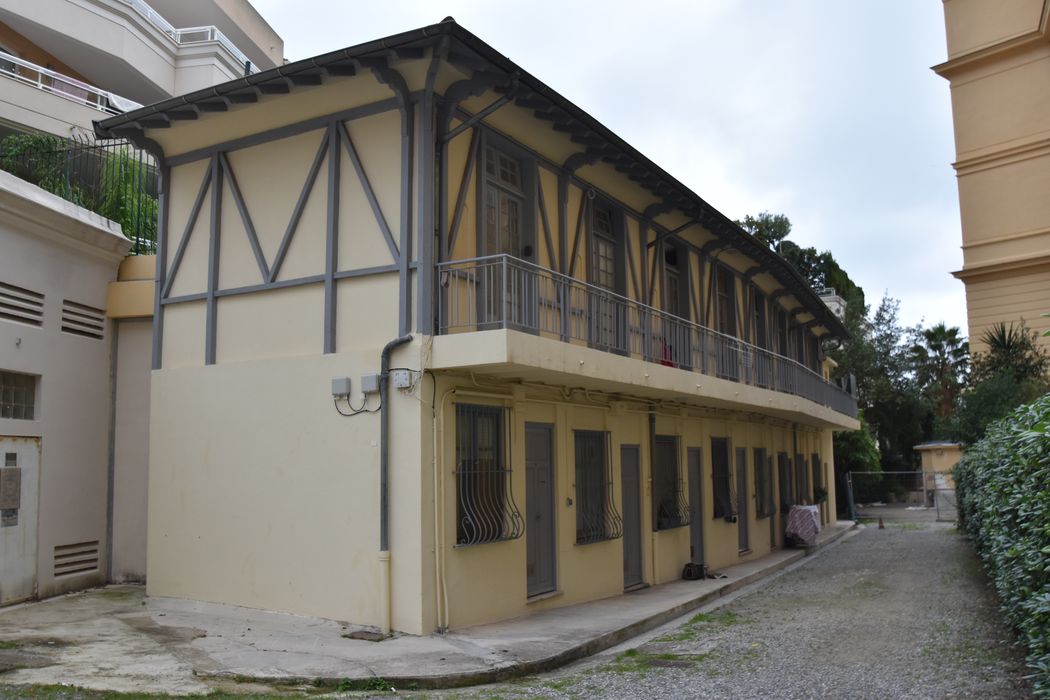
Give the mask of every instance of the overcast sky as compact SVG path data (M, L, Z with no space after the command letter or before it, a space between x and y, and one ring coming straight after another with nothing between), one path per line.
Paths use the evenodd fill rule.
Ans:
M957 192L953 170L954 150L948 83L929 69L946 58L942 6L938 0L797 0L774 2L739 0L552 2L505 3L478 0L367 2L311 0L251 0L285 42L285 57L296 60L437 22L448 15L605 124L732 219L766 210L790 217L795 242L830 250L875 306L884 293L901 300L901 321L908 325L942 321L966 329L964 286L949 273L962 267Z

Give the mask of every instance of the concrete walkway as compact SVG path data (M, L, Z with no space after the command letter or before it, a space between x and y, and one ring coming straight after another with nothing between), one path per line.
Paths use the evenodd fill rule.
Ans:
M312 684L368 687L380 678L397 687L437 688L486 683L549 670L613 646L674 619L728 593L773 574L845 535L854 523L841 522L822 533L817 546L808 551L787 549L721 571L725 578L663 584L605 600L543 611L527 617L424 637L401 635L377 643L345 637L356 629L333 621L231 606L145 596L141 587L109 587L0 610L0 681L6 684L69 684L89 688L130 692L207 693L223 680L285 685Z

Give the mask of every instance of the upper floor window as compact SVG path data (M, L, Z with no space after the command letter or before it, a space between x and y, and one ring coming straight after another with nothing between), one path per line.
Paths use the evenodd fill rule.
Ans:
M767 312L766 297L757 288L753 288L752 301L752 312L754 328L754 344L761 348L768 348L768 341Z
M596 205L593 211L593 230L591 252L591 283L614 292L617 288L616 281L616 235L611 208L606 205Z
M716 299L715 297L717 330L723 334L735 336L736 316L735 307L736 303L735 294L735 280L732 273L725 267L718 266L714 267L715 275Z
M486 144L483 150L483 177L481 181L481 209L482 223L479 244L481 255L494 255L505 254L531 260L533 236L530 230L532 219L532 202L531 191L534 180L530 167L531 163L524 154L518 155L509 143L505 148L496 136L486 135Z

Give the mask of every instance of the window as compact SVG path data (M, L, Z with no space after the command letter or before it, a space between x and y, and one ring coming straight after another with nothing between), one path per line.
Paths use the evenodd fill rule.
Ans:
M621 246L619 242L622 228L618 222L617 211L606 202L595 202L591 208L590 262L589 279L592 284L615 294L621 291ZM597 347L616 352L626 352L626 306L615 296L597 293L589 295L588 306L591 344Z
M788 326L787 313L778 309L775 315L776 323L776 345L775 349L778 354L787 357L789 353L788 346Z
M773 493L772 488L773 479L771 458L767 458L765 448L754 448L754 463L756 510L757 516L761 518L771 516L774 511Z
M457 545L470 545L519 538L523 531L523 522L512 496L506 434L507 412L502 407L458 404L456 410Z
M755 332L754 339L754 344L761 348L768 348L767 326L766 317L767 313L766 306L766 297L753 286L752 303L752 313Z
M0 418L27 420L35 419L36 376L14 372L0 371Z
M612 478L609 457L609 433L601 431L581 431L574 431L575 446L576 506L576 544L587 544L622 537L622 519L615 507L612 495Z
M675 436L664 436L656 435L654 443L654 458L652 467L653 491L653 509L656 530L669 529L689 524L689 509L685 497L684 482L679 464L679 439Z
M483 246L485 255L507 254L518 257L530 257L524 240L526 201L522 163L517 159L491 146L484 148L485 169Z
M795 504L795 500L793 491L794 483L790 460L788 454L784 452L779 452L777 456L778 462L778 472L780 503L782 512L786 512L791 506Z
M721 266L715 266L716 286L716 308L717 330L723 334L735 336L736 332L735 287L735 280L732 273L726 268Z
M795 494L797 503L802 504L809 502L809 478L806 466L806 460L804 454L797 454L795 458L795 477L796 481Z
M712 457L712 472L714 507L714 518L731 518L734 514L730 478L730 458L728 438L713 438L711 439Z

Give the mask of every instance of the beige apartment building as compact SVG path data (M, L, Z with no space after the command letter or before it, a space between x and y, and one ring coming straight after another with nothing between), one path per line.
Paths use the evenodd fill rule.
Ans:
M148 4L142 0L0 0L0 136L41 134L76 139L70 142L45 141L55 151L28 153L30 170L49 158L69 185L63 197L0 170L0 605L114 581L143 581L146 574L146 511L154 257L127 253L147 253L153 242L77 204L113 164L136 169L135 187L143 202L156 196L157 163L128 144L93 142L93 121L189 90L198 89L281 64L283 43L244 0L186 0Z
M964 266L955 275L965 283L971 347L979 350L982 336L996 322L1016 323L1022 320L1041 333L1050 328L1050 320L1041 316L1050 311L1050 91L1050 8L1048 0L943 0L949 59L933 69L950 81L957 156L954 166L958 178L964 257ZM1041 338L1044 347L1050 347L1050 338Z
M784 513L791 504L818 504L824 523L835 520L832 431L858 428L855 399L826 377L822 342L845 334L842 324L789 265L599 122L459 25L448 21L254 74L101 121L99 137L127 138L153 151L161 169L161 194L149 426L148 593L315 615L417 634L508 618L676 580L689 561L714 569L765 555L784 543Z

